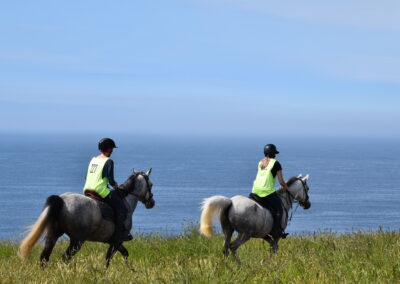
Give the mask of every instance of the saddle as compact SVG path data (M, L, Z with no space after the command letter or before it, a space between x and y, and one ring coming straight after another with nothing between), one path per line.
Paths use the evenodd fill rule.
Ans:
M262 202L262 201L259 196L255 195L257 194L250 193L249 195L249 199L251 199L255 201L257 203L264 208L265 208L270 211L273 216L275 216L277 212L271 207Z

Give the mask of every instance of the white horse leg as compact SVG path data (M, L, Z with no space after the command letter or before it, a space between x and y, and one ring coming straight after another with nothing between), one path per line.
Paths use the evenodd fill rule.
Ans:
M235 241L231 243L230 248L234 257L237 262L240 267L241 265L241 263L238 257L236 252L239 247L240 246L246 242L251 238L251 234L247 232L248 233L240 233Z

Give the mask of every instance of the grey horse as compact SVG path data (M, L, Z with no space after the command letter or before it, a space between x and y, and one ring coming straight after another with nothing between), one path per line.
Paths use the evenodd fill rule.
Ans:
M202 206L202 210L200 222L200 233L206 236L212 236L212 226L213 216L219 212L220 221L225 238L223 252L225 256L229 256L229 249L231 252L240 265L236 252L239 246L246 242L251 238L261 238L269 242L272 252L277 252L279 237L270 236L273 225L273 217L270 211L257 203L253 200L243 196L236 196L229 198L222 196L214 196L204 199ZM286 191L281 188L276 191L281 199L284 210L282 220L282 228L286 228L287 224L289 210L292 208L292 204L296 201L305 209L310 208L311 204L309 200L308 192L309 188L307 182L309 175L304 177L300 176L290 178L287 183L289 191ZM234 231L238 231L238 236L236 240L231 243L231 238Z
M88 241L108 243L109 247L106 256L106 266L108 267L111 259L117 250L124 256L127 261L128 256L128 252L122 243L113 243L111 240L115 228L113 220L113 212L111 208L103 202L88 197L80 194L72 193L65 193L59 196L53 195L48 198L41 214L37 221L35 222L26 238L21 243L18 254L23 259L27 258L35 244L43 233L46 232L46 239L44 248L40 256L42 266L48 261L56 242L63 234L67 234L70 239L70 243L67 249L63 255L63 259L67 261L79 250L84 242ZM119 187L122 191L127 193L124 202L128 211L125 225L130 230L132 226L132 215L139 200L149 209L154 207L155 203L151 190L153 185L149 179L151 169L145 173L134 171L125 182Z

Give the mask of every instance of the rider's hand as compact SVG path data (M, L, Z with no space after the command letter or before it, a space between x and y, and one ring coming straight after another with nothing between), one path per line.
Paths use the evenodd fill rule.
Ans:
M117 183L113 186L114 191L115 190L119 190L119 187Z

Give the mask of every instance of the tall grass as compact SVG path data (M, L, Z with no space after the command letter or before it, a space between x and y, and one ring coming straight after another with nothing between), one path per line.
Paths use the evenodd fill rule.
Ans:
M99 243L86 243L69 264L62 263L60 256L67 247L67 241L61 241L56 245L49 263L45 269L40 269L38 258L43 245L36 246L28 260L22 261L17 256L18 244L7 242L0 243L0 283L389 283L400 282L400 238L398 232L374 232L364 233L360 232L346 235L336 235L332 233L318 233L311 235L292 236L280 242L278 254L269 253L267 243L259 239L252 239L237 250L243 266L239 267L231 256L225 260L222 255L222 246L223 238L219 235L209 238L201 237L194 229L175 237L163 237L155 235L145 236L135 236L134 240L126 244L130 254L127 265L119 254L114 257L108 270L104 266L105 262L104 257L107 246Z

